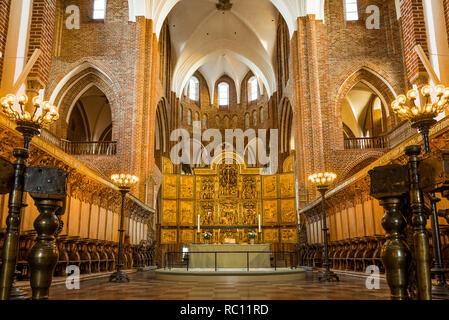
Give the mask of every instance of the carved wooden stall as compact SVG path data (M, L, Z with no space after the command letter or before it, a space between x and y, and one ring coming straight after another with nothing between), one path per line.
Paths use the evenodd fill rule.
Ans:
M384 267L381 258L381 250L385 241L385 232L381 223L385 212L376 199L370 196L370 178L368 172L375 167L390 164L407 164L407 157L404 153L405 148L410 145L418 145L422 143L422 137L417 134L391 151L346 180L337 185L326 194L327 225L329 229L330 244L331 248L329 257L332 268L336 269L356 271L365 271L369 265L375 265L379 267L380 271L384 273ZM307 234L307 242L300 246L300 260L306 265L312 266L314 262L310 261L311 252L317 250L316 244L322 243L323 238L322 227L322 215L320 199L316 199L301 210L300 215L306 217L305 229ZM432 149L436 150L449 149L449 118L447 117L431 128L430 132ZM443 261L447 266L449 259L448 248L449 230L448 221L441 217L439 219L441 231L443 254ZM437 208L449 208L449 200L442 196ZM427 228L431 246L432 234L430 219L428 219Z
M66 209L65 214L61 217L63 224L57 235L57 244L59 251L59 260L55 270L56 276L66 276L66 266L71 265L76 265L80 267L82 273L89 273L113 271L115 267L118 237L120 205L120 193L113 185L58 148L37 137L31 145L29 166L43 165L61 168L69 173L68 179ZM153 263L154 239L149 239L147 235L155 232L153 225L150 223L155 211L131 195L126 200L126 210L125 263L128 268L145 266ZM27 256L36 238L33 223L39 213L31 198L27 194L23 200L29 205L23 211L21 227L20 246L17 269L20 273L19 279L27 279L29 275ZM0 151L0 156L13 161L12 149L22 144L20 136L4 118L0 116L0 137L2 144ZM5 221L8 214L8 195L0 195L0 241L2 242L6 226ZM1 242L0 251L3 246Z
M297 242L297 216L295 194L295 184L294 173L290 173L271 175L261 175L261 168L247 168L243 160L234 153L224 153L213 160L209 168L196 168L193 175L182 175L172 174L172 169L168 159L164 160L164 170L162 190L162 210L160 240L163 251L181 251L183 245L194 243L203 243L203 238L197 234L197 220L199 214L201 232L209 231L213 235L211 242L220 244L228 242L240 244L249 242L247 234L250 230L259 234L255 242L264 243L270 243L272 251L295 251ZM261 234L258 233L258 225L259 215L261 220Z

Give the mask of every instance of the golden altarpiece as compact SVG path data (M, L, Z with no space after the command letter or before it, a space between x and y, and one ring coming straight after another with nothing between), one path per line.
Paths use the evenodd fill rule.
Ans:
M211 243L220 244L230 240L238 244L248 243L247 233L252 230L258 234L257 243L271 243L272 250L290 250L295 248L297 241L297 215L295 195L295 181L293 172L273 175L261 175L261 168L247 168L243 160L234 153L224 153L213 160L209 168L194 168L194 175L185 175L173 174L173 164L165 157L163 161L162 208L161 225L161 245L182 245L194 243L203 243L203 239L198 233L198 214L200 218L200 228L201 232L209 231L213 236ZM261 233L258 233L259 221L259 214L261 222Z

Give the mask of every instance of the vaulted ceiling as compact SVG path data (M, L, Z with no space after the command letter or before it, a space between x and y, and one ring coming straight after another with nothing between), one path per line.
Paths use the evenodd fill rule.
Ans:
M275 86L275 76L272 64L276 33L277 19L278 13L269 0L233 0L232 10L226 11L217 10L216 6L217 2L213 0L190 0L179 2L173 9L168 17L171 38L176 56L173 84L173 91L180 93L194 72L198 70L202 73L208 83L209 89L213 97L215 81L225 73L233 79L239 92L240 84L249 69L261 79L270 95Z
M241 82L250 69L264 86L269 96L276 90L276 78L273 66L277 24L280 12L288 27L291 36L297 27L297 17L312 13L316 15L318 19L322 19L324 15L324 0L231 0L232 6L230 10L217 10L218 0L129 0L130 14L130 20L134 21L136 16L145 16L154 21L155 31L158 36L166 18L168 18L171 38L175 54L175 64L172 90L180 97L191 76L198 70L204 75L213 96L215 81L224 74L234 79L239 95Z

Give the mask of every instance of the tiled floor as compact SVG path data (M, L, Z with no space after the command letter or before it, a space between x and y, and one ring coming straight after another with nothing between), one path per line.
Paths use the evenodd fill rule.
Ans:
M82 281L80 285L80 290L69 290L63 285L54 286L51 290L50 299L57 300L98 300L207 300L329 300L366 300L389 299L389 292L387 284L382 280L378 290L368 290L365 285L365 279L341 275L338 283L320 283L317 278L317 273L308 272L305 280L282 282L239 282L235 283L211 282L185 282L154 280L154 271L130 274L131 282L119 284L108 282L108 278Z

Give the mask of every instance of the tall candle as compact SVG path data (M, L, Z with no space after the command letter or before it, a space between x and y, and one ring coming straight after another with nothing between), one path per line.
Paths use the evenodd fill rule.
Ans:
M198 214L197 218L198 222L197 223L197 228L198 228L197 232L200 233L200 215Z
M259 213L258 218L258 231L260 234L261 230L261 216Z

